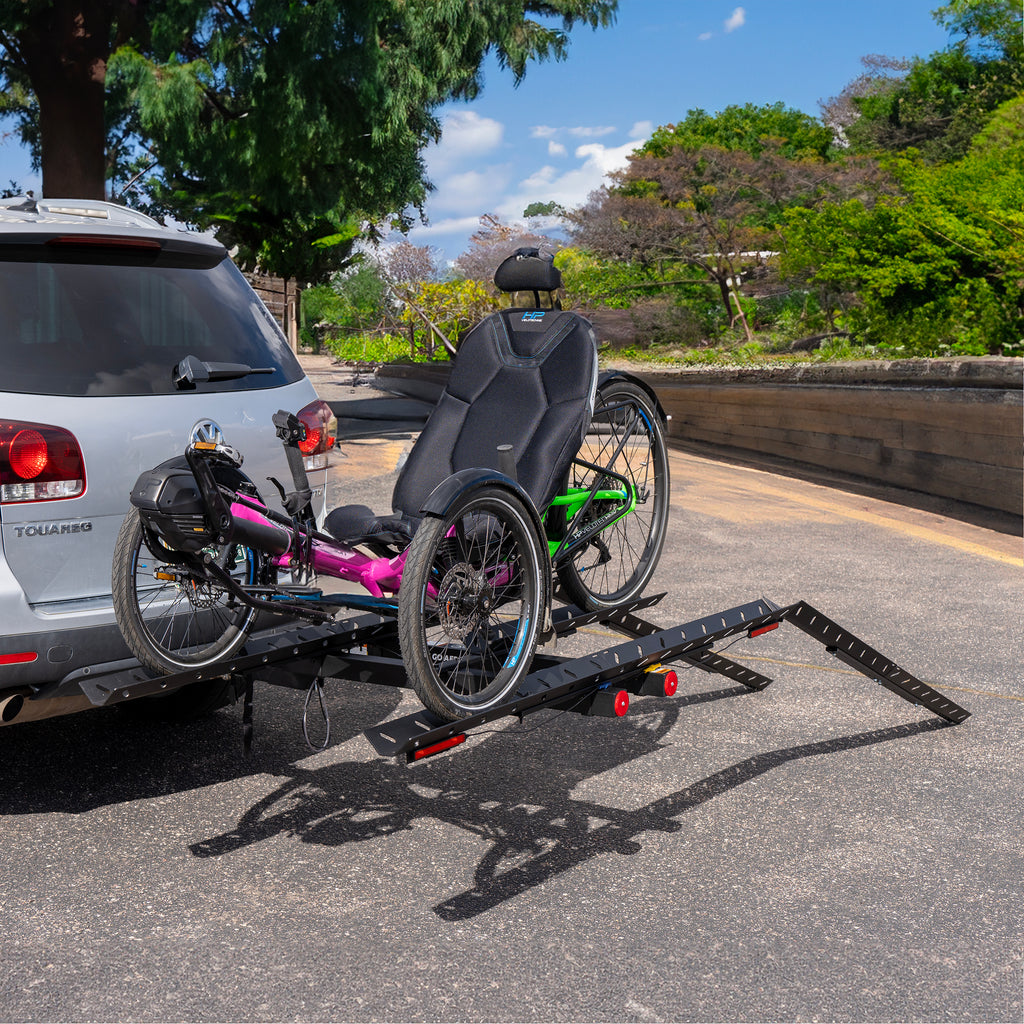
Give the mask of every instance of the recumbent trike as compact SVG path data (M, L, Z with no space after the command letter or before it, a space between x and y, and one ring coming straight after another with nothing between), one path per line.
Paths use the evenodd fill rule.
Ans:
M664 415L650 389L624 373L598 375L596 339L588 321L561 309L554 295L562 280L549 255L521 248L498 267L494 282L503 293L531 293L534 305L508 308L484 318L462 342L447 385L397 479L390 516L356 505L335 508L318 531L299 445L306 428L287 411L273 417L293 476L293 491L279 487L287 516L268 508L255 485L241 471L242 455L226 444L195 442L181 455L139 476L115 550L112 583L117 621L129 647L143 665L159 675L203 667L228 659L244 645L261 612L326 623L341 608L366 608L397 616L397 638L408 679L426 708L452 722L485 710L512 696L529 671L536 646L549 634L554 576L568 601L588 611L608 610L637 597L651 577L663 546L668 513L669 477L663 433ZM325 594L315 586L318 575L359 583L366 594Z

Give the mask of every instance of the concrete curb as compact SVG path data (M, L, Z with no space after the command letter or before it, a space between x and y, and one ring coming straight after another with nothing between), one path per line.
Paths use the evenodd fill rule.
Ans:
M627 368L653 385L670 416L669 435L679 441L747 454L777 456L799 463L1021 516L1024 511L1024 359L984 358L873 361L737 368ZM379 368L377 375L391 388L439 389L446 379L447 365L417 366L396 365Z

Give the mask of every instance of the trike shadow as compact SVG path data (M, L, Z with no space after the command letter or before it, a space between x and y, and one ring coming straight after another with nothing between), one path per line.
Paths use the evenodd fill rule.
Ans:
M245 813L234 829L190 846L197 857L217 857L283 833L305 842L337 847L412 829L416 819L431 818L457 826L492 843L475 869L472 887L434 906L435 914L447 921L469 919L594 858L611 853L627 855L640 852L643 832L679 832L683 814L781 765L804 758L826 755L909 737L948 726L937 718L756 754L632 811L570 796L578 783L660 749L684 706L748 694L744 687L734 687L651 704L655 713L634 717L631 728L599 719L586 722L587 735L567 724L550 730L515 727L460 753L409 769L384 761L347 762L310 770L293 767L288 780Z

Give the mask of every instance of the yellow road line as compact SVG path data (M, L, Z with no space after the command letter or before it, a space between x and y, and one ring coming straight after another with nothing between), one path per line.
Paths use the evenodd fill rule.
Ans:
M903 533L914 538L956 549L966 553L992 559L1013 566L1024 568L1024 557L1012 555L981 544L866 510L849 508L822 499L818 499L804 493L796 494L792 491L759 485L758 491L851 519Z
M832 501L811 496L807 490L820 486L807 482L799 488L785 489L769 485L765 481L773 475L769 472L749 467L733 467L762 478L752 488L758 494L770 495L788 502L899 532L918 539L956 549L965 553L987 558L1024 569L1024 555L1014 555L986 545L878 513L843 506ZM709 460L687 453L683 453L688 461L708 462Z

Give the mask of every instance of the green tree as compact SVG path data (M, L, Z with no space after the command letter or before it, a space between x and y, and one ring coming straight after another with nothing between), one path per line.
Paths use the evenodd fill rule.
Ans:
M872 208L859 200L825 204L817 210L792 210L786 228L785 264L788 271L812 275L812 280L839 292L856 293L847 321L861 341L903 350L907 354L933 354L944 351L978 354L1019 346L1024 330L1024 163L1020 156L1024 133L1024 101L1023 97L1001 106L961 160L946 165L930 166L914 153L892 160L891 169L902 189L901 195L883 197Z
M231 223L236 238L255 250L257 235L293 218L307 228L319 217L379 219L423 202L428 186L419 152L440 133L435 108L451 98L472 98L481 88L481 63L491 50L519 81L531 60L562 59L568 52L568 31L575 23L601 27L613 21L615 0L338 0L0 0L0 85L25 140L38 141L45 193L100 198L104 193L106 128L115 121L137 133L139 169L151 165L147 185L157 206L181 220L202 225ZM104 99L115 94L132 109L105 112Z
M1022 8L1019 0L956 0L936 10L935 17L956 39L949 47L926 58L915 58L902 76L863 76L851 101L855 109L846 119L844 134L857 152L900 151L915 147L929 163L947 162L961 158L996 107L1024 91L1024 36L1022 32Z
M756 158L770 145L783 156L792 159L809 156L827 157L834 142L831 131L811 116L778 102L761 106L749 104L742 106L732 105L712 115L700 108L690 110L681 122L659 127L636 153L643 156L665 157L671 150L679 148L691 151L710 146L729 151L742 151Z
M785 139L758 139L756 156L744 150L711 145L670 147L661 155L639 152L631 156L629 168L615 177L613 185L592 195L587 205L574 214L573 242L606 260L619 261L649 269L659 278L678 277L680 268L696 268L717 288L723 309L731 324L739 319L747 334L751 333L738 287L745 273L771 273L773 256L781 244L779 230L787 209L794 206L814 206L830 196L864 194L876 187L874 166L860 161L827 162L817 156L785 157Z
M387 327L393 311L388 289L375 264L366 260L357 260L344 272L335 275L330 284L317 285L304 291L302 302L303 326L302 333L306 343L318 351L326 334L340 332L345 335L375 333Z
M109 56L122 44L145 38L144 5L134 0L0 0L0 112L12 118L22 141L31 145L37 165L42 165L46 195L104 199L107 171L106 157L105 84ZM162 6L161 0L149 0L155 10ZM118 120L123 110L111 115Z
M473 280L456 280L444 282L422 282L416 287L410 289L400 319L412 329L421 326L426 327L428 353L432 355L437 342L452 355L459 338L484 317L500 307L496 296L482 282Z
M780 104L732 106L715 115L692 109L680 123L661 127L629 159L629 168L613 177L613 185L593 194L586 205L571 215L573 243L603 260L633 265L653 282L671 283L692 295L694 272L713 285L728 323L740 322L749 338L752 334L739 286L745 274L772 275L784 211L792 205L813 206L827 196L862 194L877 186L875 168L864 160L832 160L832 132L809 115Z

